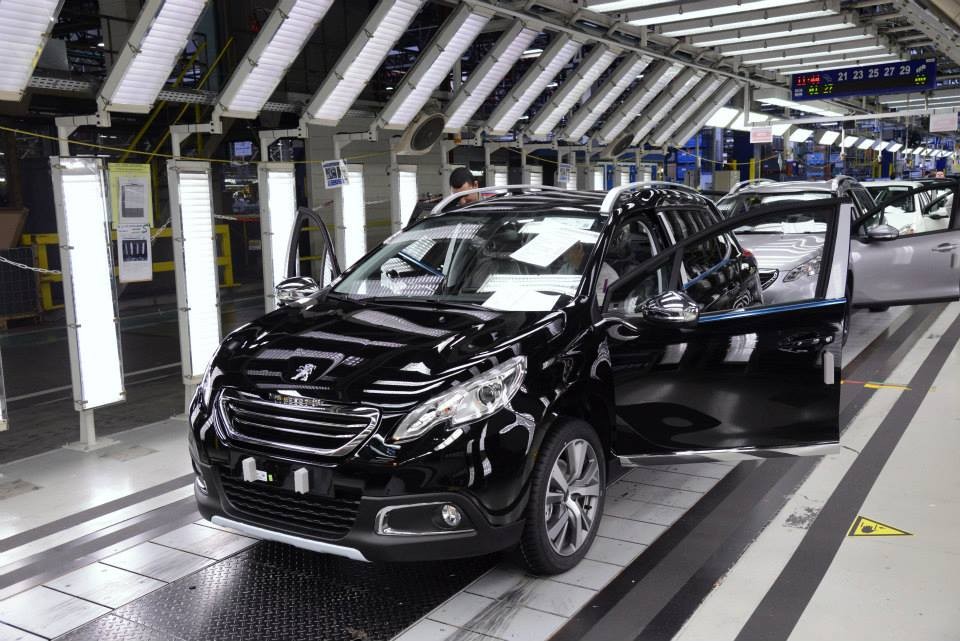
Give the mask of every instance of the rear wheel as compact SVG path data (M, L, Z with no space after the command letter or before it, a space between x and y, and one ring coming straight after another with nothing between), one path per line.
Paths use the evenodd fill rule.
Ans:
M602 445L595 431L585 422L575 419L565 419L547 436L539 453L532 477L530 500L527 507L524 532L521 539L520 550L525 565L535 574L556 574L571 569L583 558L595 538L603 508L606 478L606 468Z

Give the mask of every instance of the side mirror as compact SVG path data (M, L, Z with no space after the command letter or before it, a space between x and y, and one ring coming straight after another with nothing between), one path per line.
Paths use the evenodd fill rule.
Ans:
M283 280L275 287L275 295L278 306L294 305L301 304L321 291L321 287L314 278L307 276L298 276Z
M899 233L898 229L888 224L881 224L867 230L866 236L869 240L882 241L886 241L893 240L899 237Z
M695 325L699 318L699 308L696 302L683 292L669 291L658 295L643 302L637 310L639 314L645 321L658 325L665 325L681 327Z

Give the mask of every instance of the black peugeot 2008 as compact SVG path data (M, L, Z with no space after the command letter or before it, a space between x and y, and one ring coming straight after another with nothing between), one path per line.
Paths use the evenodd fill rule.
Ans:
M449 211L438 211L388 239L327 286L307 277L292 278L277 287L282 307L228 334L214 357L192 403L190 447L197 476L195 491L201 513L213 522L264 538L361 560L404 561L472 556L517 546L531 571L554 574L571 568L582 558L596 535L603 510L609 463L617 457L623 464L696 451L818 445L835 440L835 392L820 372L821 351L831 351L843 316L829 304L726 320L732 313L763 309L756 264L727 227L711 235L709 227L721 221L712 203L687 190L654 184L604 202L604 193L516 189ZM789 385L812 400L802 415L776 407L770 371L794 370ZM710 350L750 334L763 363L726 362ZM809 330L825 337L816 348L785 351L772 347L765 334ZM765 413L762 421L721 398L740 385L766 398L755 410ZM690 393L718 375L721 401ZM712 313L718 322L697 324Z

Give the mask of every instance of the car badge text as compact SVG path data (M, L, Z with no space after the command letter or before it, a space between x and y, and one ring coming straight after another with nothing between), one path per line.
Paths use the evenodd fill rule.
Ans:
M310 377L316 369L316 365L310 363L299 366L296 372L291 378L292 381L300 381L304 382L308 381Z

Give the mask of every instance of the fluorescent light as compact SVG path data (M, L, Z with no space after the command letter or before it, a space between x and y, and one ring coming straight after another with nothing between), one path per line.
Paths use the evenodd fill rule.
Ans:
M400 37L405 32L423 4L425 0L381 0L370 14L358 33L347 47L334 67L311 99L305 113L312 124L336 126L350 108Z
M790 134L789 138L790 142L799 143L804 142L814 133L813 130L796 127Z
M892 143L887 149L887 151L891 153L895 153L901 151L903 148L903 144L899 143Z
M773 123L771 126L772 133L774 136L783 137L792 129L793 125L789 123Z
M170 160L168 164L168 177L176 275L177 303L180 323L182 371L185 384L199 383L206 366L220 343L221 334L216 257L211 184L211 168L208 162Z
M843 148L848 148L853 146L861 139L859 136L855 136L849 135L851 136L845 136L842 141L840 146Z
M712 127L727 128L742 111L731 107L720 107L704 124L705 127Z
M839 3L835 2L802 2L796 5L703 18L656 25L656 32L669 37L680 37L705 33L720 29L731 29L767 25L835 14L839 11Z
M783 75L791 75L799 73L804 73L816 71L823 71L876 64L882 64L901 61L902 57L898 55L892 55L883 54L876 56L861 56L854 60L837 60L830 62L825 62L817 61L816 64L804 64L787 68L780 68L777 72Z
M564 34L558 34L548 46L541 57L534 62L504 100L495 108L488 121L487 126L488 131L495 134L507 133L524 114L533 102L579 50L583 44Z
M749 125L744 125L743 111L741 109L733 121L727 128L736 131L746 132L748 133L754 128L758 126L766 126L766 123L772 119L771 115L758 112L749 112L747 119ZM785 129L780 129L778 125L773 131L781 131L780 136Z
M832 145L841 135L839 131L825 130L817 133L816 138L817 144L827 146Z
M391 202L396 204L396 212L392 217L396 224L395 232L407 225L411 214L417 206L418 198L417 165L400 165L393 168L391 172Z
M118 328L118 315L109 232L110 225L103 168L100 159L51 157L50 161L59 236L69 354L71 365L74 403L77 410L86 410L123 401L125 396Z
M543 169L539 166L532 166L528 165L525 168L524 184L539 186L543 186Z
M617 186L625 185L630 183L630 165L618 165L614 175L618 178L618 182Z
M112 111L144 113L149 111L161 90L169 78L208 0L147 0L130 32L129 38L101 89L98 101L101 106Z
M834 15L804 20L799 20L783 23L727 30L715 30L699 35L694 35L689 37L690 44L700 47L711 47L737 43L761 40L772 40L785 37L819 33L848 28L851 24L851 18L844 15Z
M617 67L611 75L593 94L588 101L577 110L569 119L561 137L568 140L578 140L585 135L598 119L652 62L652 58L630 54Z
M914 150L912 149L914 148L907 148L903 149L903 154L905 155L912 154Z
M554 129L563 116L567 114L599 77L605 71L609 68L621 52L610 50L606 45L598 44L574 71L559 90L552 95L548 104L543 107L529 125L528 131L534 135L546 135Z
M219 99L224 115L241 118L255 118L268 100L323 18L334 0L281 0L273 10L227 83Z
M469 5L461 4L441 27L429 44L420 55L413 67L404 77L394 94L381 112L379 119L384 128L403 129L418 115L437 87L446 79L454 65L474 41L491 18L491 14L472 11Z
M280 282L288 277L288 264L290 244L298 214L296 195L296 182L294 165L290 163L261 163L258 167L258 180L261 215L261 248L263 264L263 277L266 311L270 312L277 308L275 297L275 288Z
M939 89L924 96L909 95L905 97L901 95L889 96L879 96L879 102L883 104L906 103L920 100L921 101L925 98L931 101L960 99L960 89Z
M607 117L597 136L601 143L610 143L634 121L637 117L654 98L675 79L684 68L681 64L659 61L645 75L642 80L625 98L617 109Z
M754 99L761 103L775 105L793 110L825 116L831 116L842 117L846 112L825 101L794 101L790 99L790 92L786 89L773 88L756 91Z
M856 147L861 150L865 150L871 148L876 142L874 139L864 138Z
M742 88L737 81L730 79L716 91L715 97L709 101L704 101L680 128L673 138L674 146L682 146L701 130L716 112L716 105L725 103ZM728 109L733 112L733 118L739 113L736 109L724 107L720 109ZM731 123L732 119L727 121L727 126ZM731 116L728 111L727 117Z
M891 143L885 141L879 140L873 148L876 151L882 151L888 147Z
M569 171L567 175L567 181L565 187L568 190L577 190L578 186L577 166L574 164L570 164Z
M861 41L865 38L874 38L878 35L873 27L854 27L844 29L806 34L735 43L718 47L720 53L725 56L742 56L752 53L829 44L857 40Z
M583 3L589 10L599 12L607 12L620 11L628 9L634 9L640 6L650 6L669 2L672 0L645 0L641 2L637 0L611 0L595 2L592 0L587 0Z
M523 51L520 57L522 59L533 59L539 57L543 52L543 48L531 48Z
M592 174L593 182L593 190L602 191L606 189L606 181L605 179L606 169L605 165L599 165L594 167Z
M656 119L660 122L654 122L655 127L649 137L650 144L656 147L664 145L675 131L685 122L704 101L711 101L717 98L713 94L724 81L722 77L711 74L694 83L695 85L686 91L662 112L663 117Z
M458 90L445 112L446 120L445 130L455 132L460 130L469 120L516 62L524 50L539 35L537 30L526 28L522 22L516 21L505 30L492 49L486 56L465 84Z
M773 50L753 54L742 57L742 63L747 64L758 64L763 66L774 65L784 63L789 65L793 61L805 59L815 62L814 58L821 58L834 57L859 52L870 52L881 51L889 54L891 50L878 38L866 41L853 41L780 50Z
M863 52L856 52L847 54L827 56L823 58L808 58L789 60L761 65L764 70L776 70L783 74L789 74L798 73L797 69L804 69L812 67L824 70L832 66L859 66L867 64L873 64L876 59L891 59L900 60L899 55L893 54L886 49Z
M347 164L348 183L340 187L340 197L335 200L335 233L338 255L343 258L343 264L347 269L366 253L366 221L363 165L357 164Z
M696 0L688 2L682 2L665 6L647 7L639 10L626 12L624 17L632 25L653 25L671 19L675 21L687 20L738 13L756 9L764 9L791 5L795 4L795 0L742 0L737 4L719 3L714 0Z
M632 127L634 131L632 145L640 144L666 116L668 112L674 108L680 100L690 92L705 76L704 72L691 69L686 69L679 74L646 108ZM655 144L651 139L651 144Z
M37 62L52 30L59 12L62 0L30 0L18 2L0 2L0 42L3 42L3 56L0 60L0 100L20 101L32 75Z

